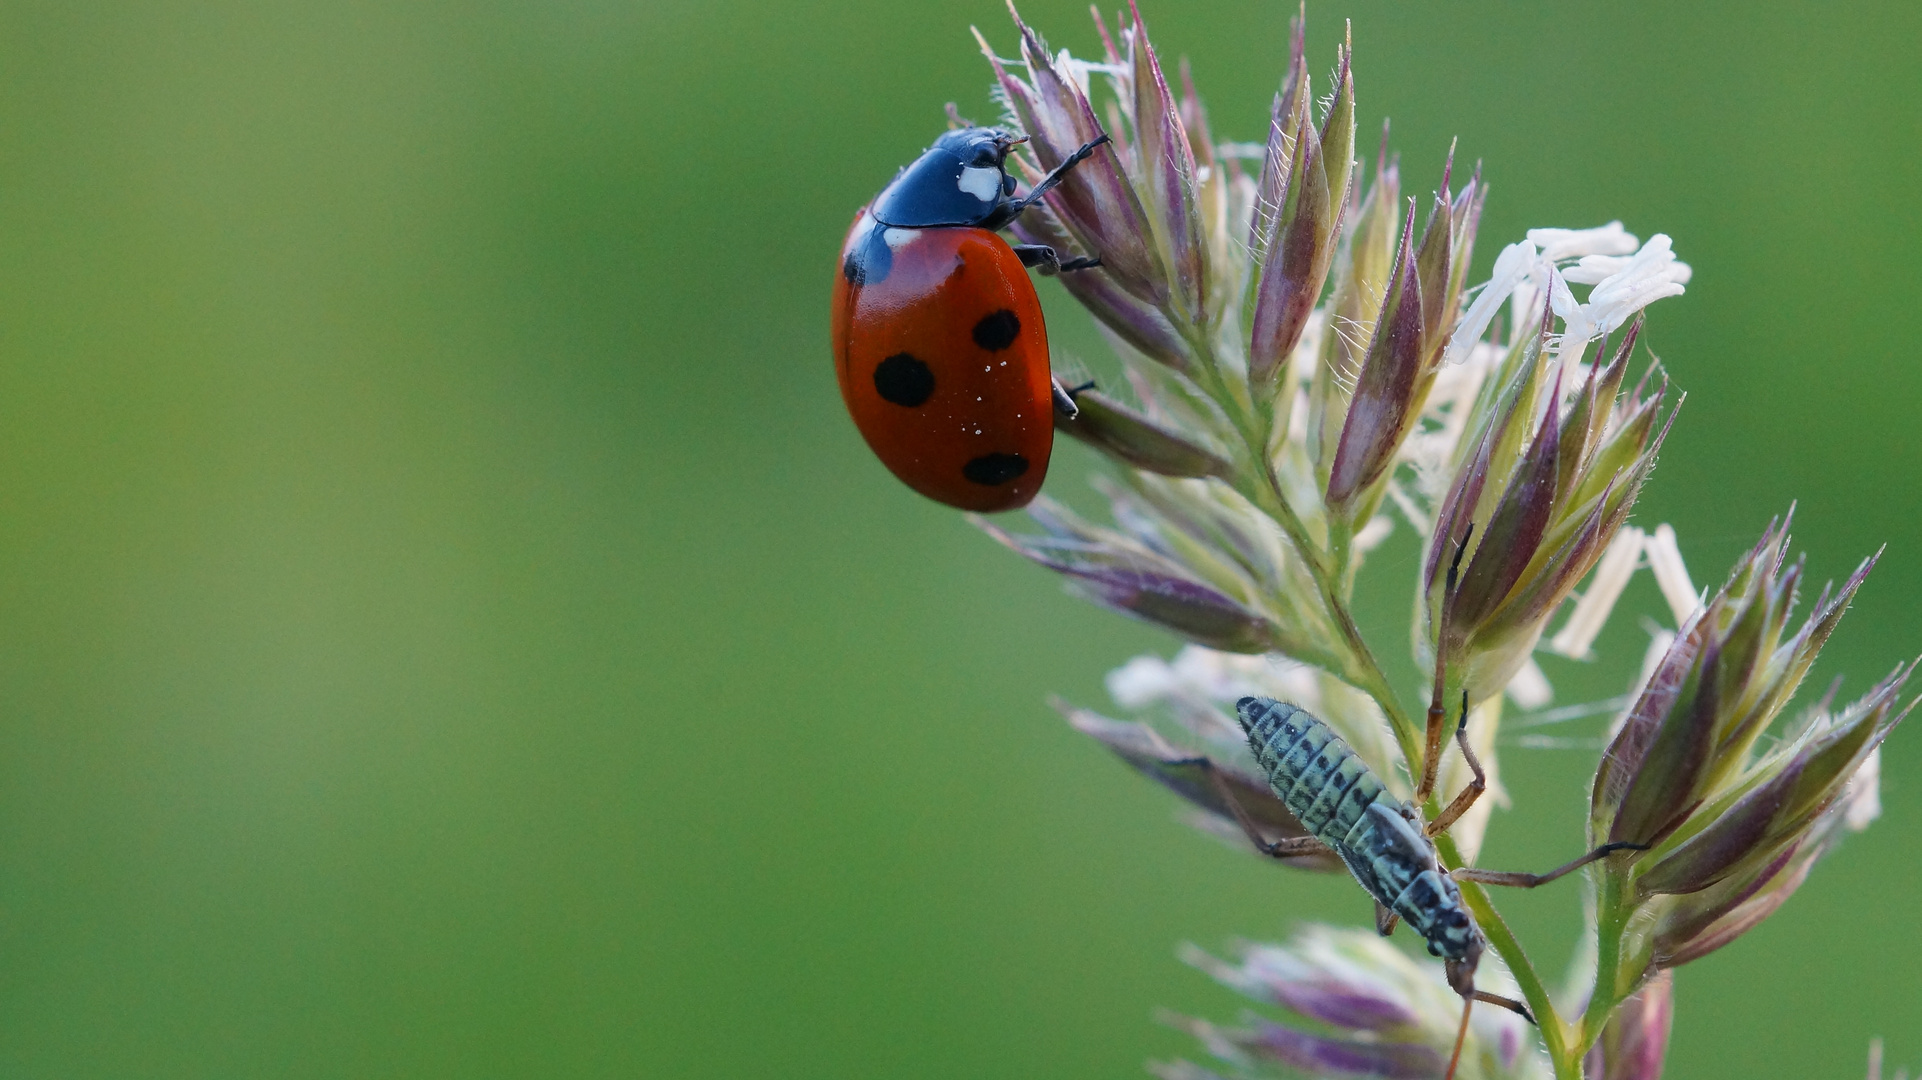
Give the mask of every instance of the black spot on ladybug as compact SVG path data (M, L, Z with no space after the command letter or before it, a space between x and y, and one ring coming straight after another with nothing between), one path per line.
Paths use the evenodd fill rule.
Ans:
M846 280L852 285L857 287L879 283L887 278L892 269L892 253L883 236L884 228L871 226L866 235L848 250L843 262L842 272Z
M982 318L974 327L972 332L973 340L982 348L989 351L997 351L1007 348L1016 340L1021 328L1019 318L1010 310L1000 309Z
M1018 454L991 453L971 459L962 468L963 477L974 483L986 486L996 486L1018 478L1028 470L1029 464L1026 458Z
M927 401L935 389L935 378L926 363L905 352L889 356L876 367L873 377L875 388L884 400L905 407L917 407Z

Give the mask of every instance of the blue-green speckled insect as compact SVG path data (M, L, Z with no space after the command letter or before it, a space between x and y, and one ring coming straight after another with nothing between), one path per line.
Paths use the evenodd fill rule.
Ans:
M1439 664L1429 712L1425 761L1413 803L1396 799L1346 742L1324 722L1294 705L1251 696L1237 702L1237 712L1255 759L1273 790L1310 835L1270 842L1223 786L1221 793L1246 833L1262 853L1281 858L1333 852L1376 902L1377 929L1385 936L1403 919L1425 941L1431 954L1443 959L1449 984L1465 999L1462 1022L1447 1075L1452 1080L1474 1000L1489 1002L1534 1019L1522 1002L1475 989L1473 976L1487 942L1460 894L1457 881L1533 888L1620 850L1641 850L1644 844L1608 843L1553 871L1541 875L1443 867L1432 838L1454 824L1486 789L1486 776L1466 737L1468 702L1465 691L1454 737L1473 775L1467 787L1425 826L1417 809L1434 790L1446 721ZM1460 547L1448 575L1447 590L1452 595L1460 557Z

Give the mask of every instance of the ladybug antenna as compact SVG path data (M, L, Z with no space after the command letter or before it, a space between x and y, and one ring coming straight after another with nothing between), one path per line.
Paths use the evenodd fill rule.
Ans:
M1463 999L1464 1005L1460 1025L1444 1080L1454 1080L1467 1033L1474 997L1465 995Z

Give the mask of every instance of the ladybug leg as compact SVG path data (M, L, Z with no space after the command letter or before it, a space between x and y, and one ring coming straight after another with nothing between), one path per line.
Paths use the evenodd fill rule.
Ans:
M1008 206L1007 218L1011 220L1059 183L1069 171L1092 154L1100 146L1110 141L1108 135L1103 133L1072 153L1034 185L1027 196Z
M1087 269L1100 266L1099 257L1079 257L1063 261L1054 249L1045 245L1031 245L1023 244L1011 246L1024 266L1037 269L1044 276L1053 276L1061 272Z
M1083 388L1070 389L1064 386L1058 379L1051 376L1052 397L1055 412L1064 419L1071 420L1078 418L1079 410L1073 395Z
M1038 269L1043 276L1053 276L1061 270L1063 263L1053 248L1045 245L1018 244L1011 247L1025 268Z
M1065 387L1059 379L1051 376L1052 393L1055 411L1064 419L1071 420L1076 419L1079 413L1079 408L1076 402L1076 396L1082 392L1094 388L1096 384L1091 380L1073 387Z

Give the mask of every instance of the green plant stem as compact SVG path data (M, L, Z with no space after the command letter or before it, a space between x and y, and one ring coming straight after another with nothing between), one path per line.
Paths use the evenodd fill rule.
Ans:
M1417 726L1401 706L1399 699L1350 613L1344 568L1315 542L1305 522L1288 503L1266 449L1269 433L1230 391L1213 356L1202 340L1190 339L1203 361L1197 365L1197 382L1228 417L1242 441L1245 468L1236 468L1235 489L1275 520L1309 570L1326 612L1345 644L1350 660L1342 674L1343 679L1374 698L1386 714L1407 762L1420 761L1426 728Z
M1411 762L1420 760L1426 730L1416 724L1405 710L1351 614L1340 570L1321 552L1310 544L1305 531L1287 504L1270 464L1260 459L1255 465L1263 469L1265 483L1251 484L1242 492L1278 522L1306 562L1328 615L1342 639L1351 659L1342 673L1343 678L1375 699L1389 720L1405 758Z
M1266 450L1268 431L1230 392L1206 343L1190 338L1205 362L1198 366L1198 383L1223 410L1242 439L1246 468L1236 468L1235 489L1275 520L1309 569L1327 613L1345 642L1350 661L1341 677L1374 699L1389 721L1411 776L1417 778L1425 748L1425 723L1418 727L1404 708L1350 613L1343 562L1314 542L1305 523L1289 504ZM1536 1017L1559 1080L1581 1080L1581 1056L1587 1049L1582 1030L1574 1030L1556 1011L1551 996L1522 947L1480 885L1461 882L1461 894L1493 948L1506 964ZM1435 838L1438 853L1447 867L1465 865L1454 839L1445 834ZM1431 795L1427 809L1431 816L1440 809L1439 797Z
M1462 881L1459 886L1464 900L1492 947L1508 967L1538 1023L1541 1036L1555 1066L1557 1080L1581 1080L1581 1055L1587 1049L1579 1035L1556 1011L1552 997L1520 943L1499 913L1482 885ZM1453 866L1464 865L1460 852L1452 837L1445 834L1433 838L1445 864ZM1570 1046L1577 1047L1571 1056Z
M1330 554L1335 573L1340 581L1343 595L1351 595L1354 576L1353 544L1353 531L1348 522L1337 515L1332 515L1328 528Z
M1623 901L1623 883L1617 874L1607 873L1602 876L1601 894L1598 898L1597 923L1597 964L1593 988L1572 1053L1578 1060L1600 1036L1608 1020L1622 1000L1620 990L1623 942L1630 908Z

